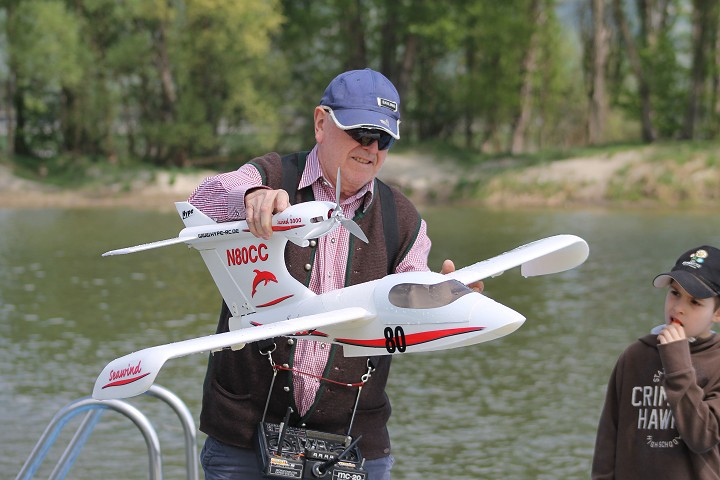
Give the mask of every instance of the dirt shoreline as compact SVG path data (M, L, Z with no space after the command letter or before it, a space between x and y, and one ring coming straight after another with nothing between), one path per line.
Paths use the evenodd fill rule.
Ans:
M175 174L161 173L155 176L153 180L137 180L129 187L111 183L105 187L90 187L78 189L63 189L19 178L13 175L8 167L0 165L0 208L29 209L58 208L126 208L174 211L174 202L185 200L201 181L216 172L208 171L190 174Z
M390 154L379 175L381 179L400 188L419 206L458 201L463 203L497 208L614 207L710 208L716 210L720 207L720 171L706 153L682 162L659 159L653 146L618 153L553 161L540 165L522 168L513 167L511 162L479 165L467 169L455 162L416 153ZM72 190L56 188L16 177L8 166L0 164L0 208L130 208L174 211L174 201L185 200L202 180L217 172L209 170L185 174L161 172L146 180L136 179L130 185L110 184L105 186ZM467 188L481 184L480 193L467 194ZM457 195L465 188L465 194Z
M135 180L130 186L114 184L110 184L104 187L88 187L74 190L58 188L16 177L8 166L0 165L0 208L36 209L43 208L108 208L121 207L158 210L174 210L174 202L185 200L203 180L218 172L210 170L184 174L175 172L171 174L164 172L159 173L150 180ZM440 196L448 196L452 192L462 176L462 172L450 162L444 162L427 157L415 155L392 155L381 170L379 177L388 183L398 186L419 204L424 204L437 199L436 191L445 192Z

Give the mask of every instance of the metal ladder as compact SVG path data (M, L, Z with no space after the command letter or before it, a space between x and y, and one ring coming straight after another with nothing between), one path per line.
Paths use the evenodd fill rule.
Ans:
M100 418L104 410L114 410L126 416L136 425L143 435L147 446L149 461L149 479L154 480L162 480L162 464L159 441L156 431L145 415L129 403L121 400L96 400L90 397L83 397L68 404L56 413L43 433L17 476L15 480L28 480L33 478L62 429L72 418L83 412L87 412L50 475L49 480L61 480L65 478ZM154 385L145 393L163 401L173 409L182 423L185 439L186 469L188 480L198 480L198 458L196 450L196 430L194 421L188 409L182 400L169 390L158 385Z

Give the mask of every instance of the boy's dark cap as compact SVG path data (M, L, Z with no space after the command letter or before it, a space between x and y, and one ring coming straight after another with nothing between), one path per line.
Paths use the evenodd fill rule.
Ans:
M657 276L652 283L656 287L666 287L674 280L679 283L682 288L695 298L702 299L720 295L720 250L711 246L704 245L685 252L677 261L671 271Z

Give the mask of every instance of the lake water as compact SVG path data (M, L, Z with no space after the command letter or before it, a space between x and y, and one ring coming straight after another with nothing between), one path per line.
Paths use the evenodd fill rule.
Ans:
M623 347L661 321L664 293L650 286L653 276L670 267L680 252L703 243L720 244L716 218L702 213L626 211L498 211L459 207L424 209L434 243L430 263L435 271L448 256L459 268L539 238L561 233L577 234L588 241L591 253L587 262L575 270L551 276L523 279L516 270L486 281L486 294L526 315L526 325L508 337L475 347L396 358L388 389L394 407L390 427L396 461L393 479L588 479L596 426L610 370ZM101 258L103 251L175 236L183 226L175 214L124 210L0 210L0 478L14 478L53 415L68 402L90 394L96 376L109 360L137 349L214 332L220 300L213 283L197 253L178 246L126 256ZM146 446L138 430L124 416L107 411L69 474L69 479L142 479L148 476ZM182 430L171 410L156 399L144 396L131 400L156 426L162 447L164 478L185 478ZM206 356L198 355L168 361L157 382L181 396L197 421ZM37 475L46 478L78 422L71 422Z

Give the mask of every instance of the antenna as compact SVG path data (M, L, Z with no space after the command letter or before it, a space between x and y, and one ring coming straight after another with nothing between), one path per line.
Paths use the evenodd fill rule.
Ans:
M344 458L356 445L362 437L360 434L347 448L337 456L321 464L317 464L313 465L312 472L316 477L322 477L326 475L330 468Z
M279 434L277 450L277 454L279 457L282 453L282 448L288 426L290 416L293 412L292 407L288 406L285 417L284 417L283 421L279 426Z

